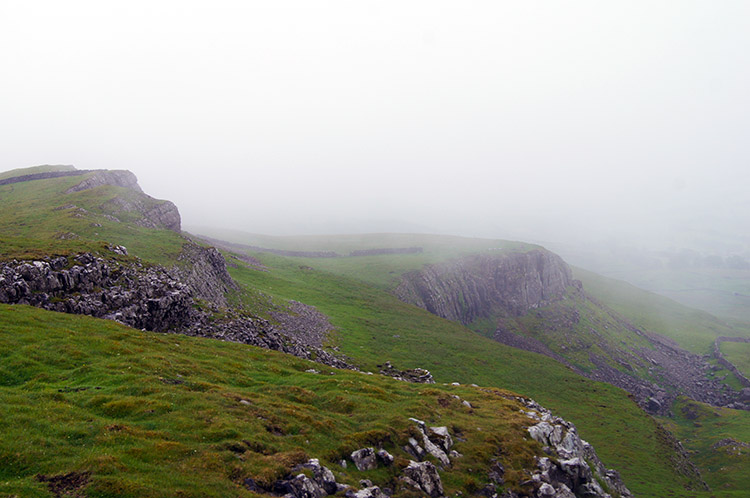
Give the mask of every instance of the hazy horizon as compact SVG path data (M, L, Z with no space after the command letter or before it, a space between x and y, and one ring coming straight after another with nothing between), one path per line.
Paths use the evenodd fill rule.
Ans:
M653 248L681 247L723 254L748 253L750 144L746 138L750 123L750 34L745 25L750 9L747 2L569 2L564 4L475 2L130 2L118 5L77 1L0 4L0 64L4 74L1 97L2 170L45 164L72 164L81 169L130 169L148 194L177 203L186 226L210 225L268 234L368 232L430 232L572 245L621 244Z

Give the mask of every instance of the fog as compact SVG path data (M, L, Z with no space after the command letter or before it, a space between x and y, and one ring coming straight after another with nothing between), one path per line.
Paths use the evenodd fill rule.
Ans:
M42 164L72 164L79 168L130 169L148 194L176 202L186 227L227 227L268 234L362 232L430 232L523 239L564 247L592 247L600 243L659 248L686 248L724 255L749 253L750 120L750 3L743 1L530 2L350 1L129 2L0 2L0 125L2 170Z

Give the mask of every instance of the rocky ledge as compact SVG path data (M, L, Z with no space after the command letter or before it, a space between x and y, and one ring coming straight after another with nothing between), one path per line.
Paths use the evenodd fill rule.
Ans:
M284 352L339 368L357 368L317 346L318 337L306 344L299 319L293 337L268 321L239 311L220 308L225 302L222 291L235 285L226 270L223 257L214 248L205 248L188 243L184 248L179 265L173 268L144 264L138 260L114 256L126 256L127 250L120 246L111 247L112 257L104 257L90 253L31 261L15 261L0 263L0 302L11 304L26 304L50 310L115 320L132 327L150 331L176 333L239 342Z

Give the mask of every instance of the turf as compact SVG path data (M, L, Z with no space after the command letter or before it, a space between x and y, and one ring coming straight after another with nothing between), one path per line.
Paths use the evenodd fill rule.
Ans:
M540 448L525 436L529 419L519 413L518 405L503 398L504 391L452 386L411 384L380 376L333 369L285 355L248 346L212 340L136 331L109 321L49 312L28 307L0 305L0 432L8 437L0 438L0 496L46 497L51 495L40 476L59 476L73 472L90 477L80 496L160 497L255 496L241 485L247 477L268 484L285 475L294 464L316 456L336 472L338 481L354 485L363 477L388 485L397 471L391 467L361 473L350 464L346 470L336 463L355 449L380 443L404 464L408 456L400 447L414 428L408 417L417 417L433 425L445 425L463 440L455 446L465 457L456 460L444 483L448 494L473 492L481 478L472 469L489 468L491 458L501 455L509 485L529 477L521 470L532 467L532 453ZM469 401L475 408L467 409L453 395ZM319 373L305 372L314 367Z
M270 271L261 271L240 267L231 269L232 276L241 283L264 292L277 299L295 299L315 306L329 317L338 331L335 342L342 351L365 368L374 370L376 363L391 361L399 368L423 367L431 370L438 382L474 383L506 388L529 395L575 423L583 437L593 443L604 461L621 472L628 486L640 496L696 496L684 488L685 478L675 474L670 462L671 451L660 438L656 422L639 409L624 391L608 385L587 380L547 357L507 347L479 335L458 324L440 318L416 307L406 304L374 285L300 265L298 260L265 254L256 254Z
M746 497L750 486L750 412L714 407L683 398L673 408L676 417L663 420L668 428L680 437L685 447L691 454L691 458L700 468L704 478L717 496L736 497ZM744 444L721 445L728 439Z
M729 361L746 377L750 378L750 343L722 342L720 347L722 352Z

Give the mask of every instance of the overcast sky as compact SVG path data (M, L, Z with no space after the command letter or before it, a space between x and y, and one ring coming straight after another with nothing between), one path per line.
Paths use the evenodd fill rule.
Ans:
M146 1L3 1L0 11L0 170L43 164L72 164L79 168L130 169L148 194L176 202L186 226L215 225L266 233L424 230L533 239L585 239L616 236L645 241L714 228L723 234L745 234L750 213L750 1L452 1Z

